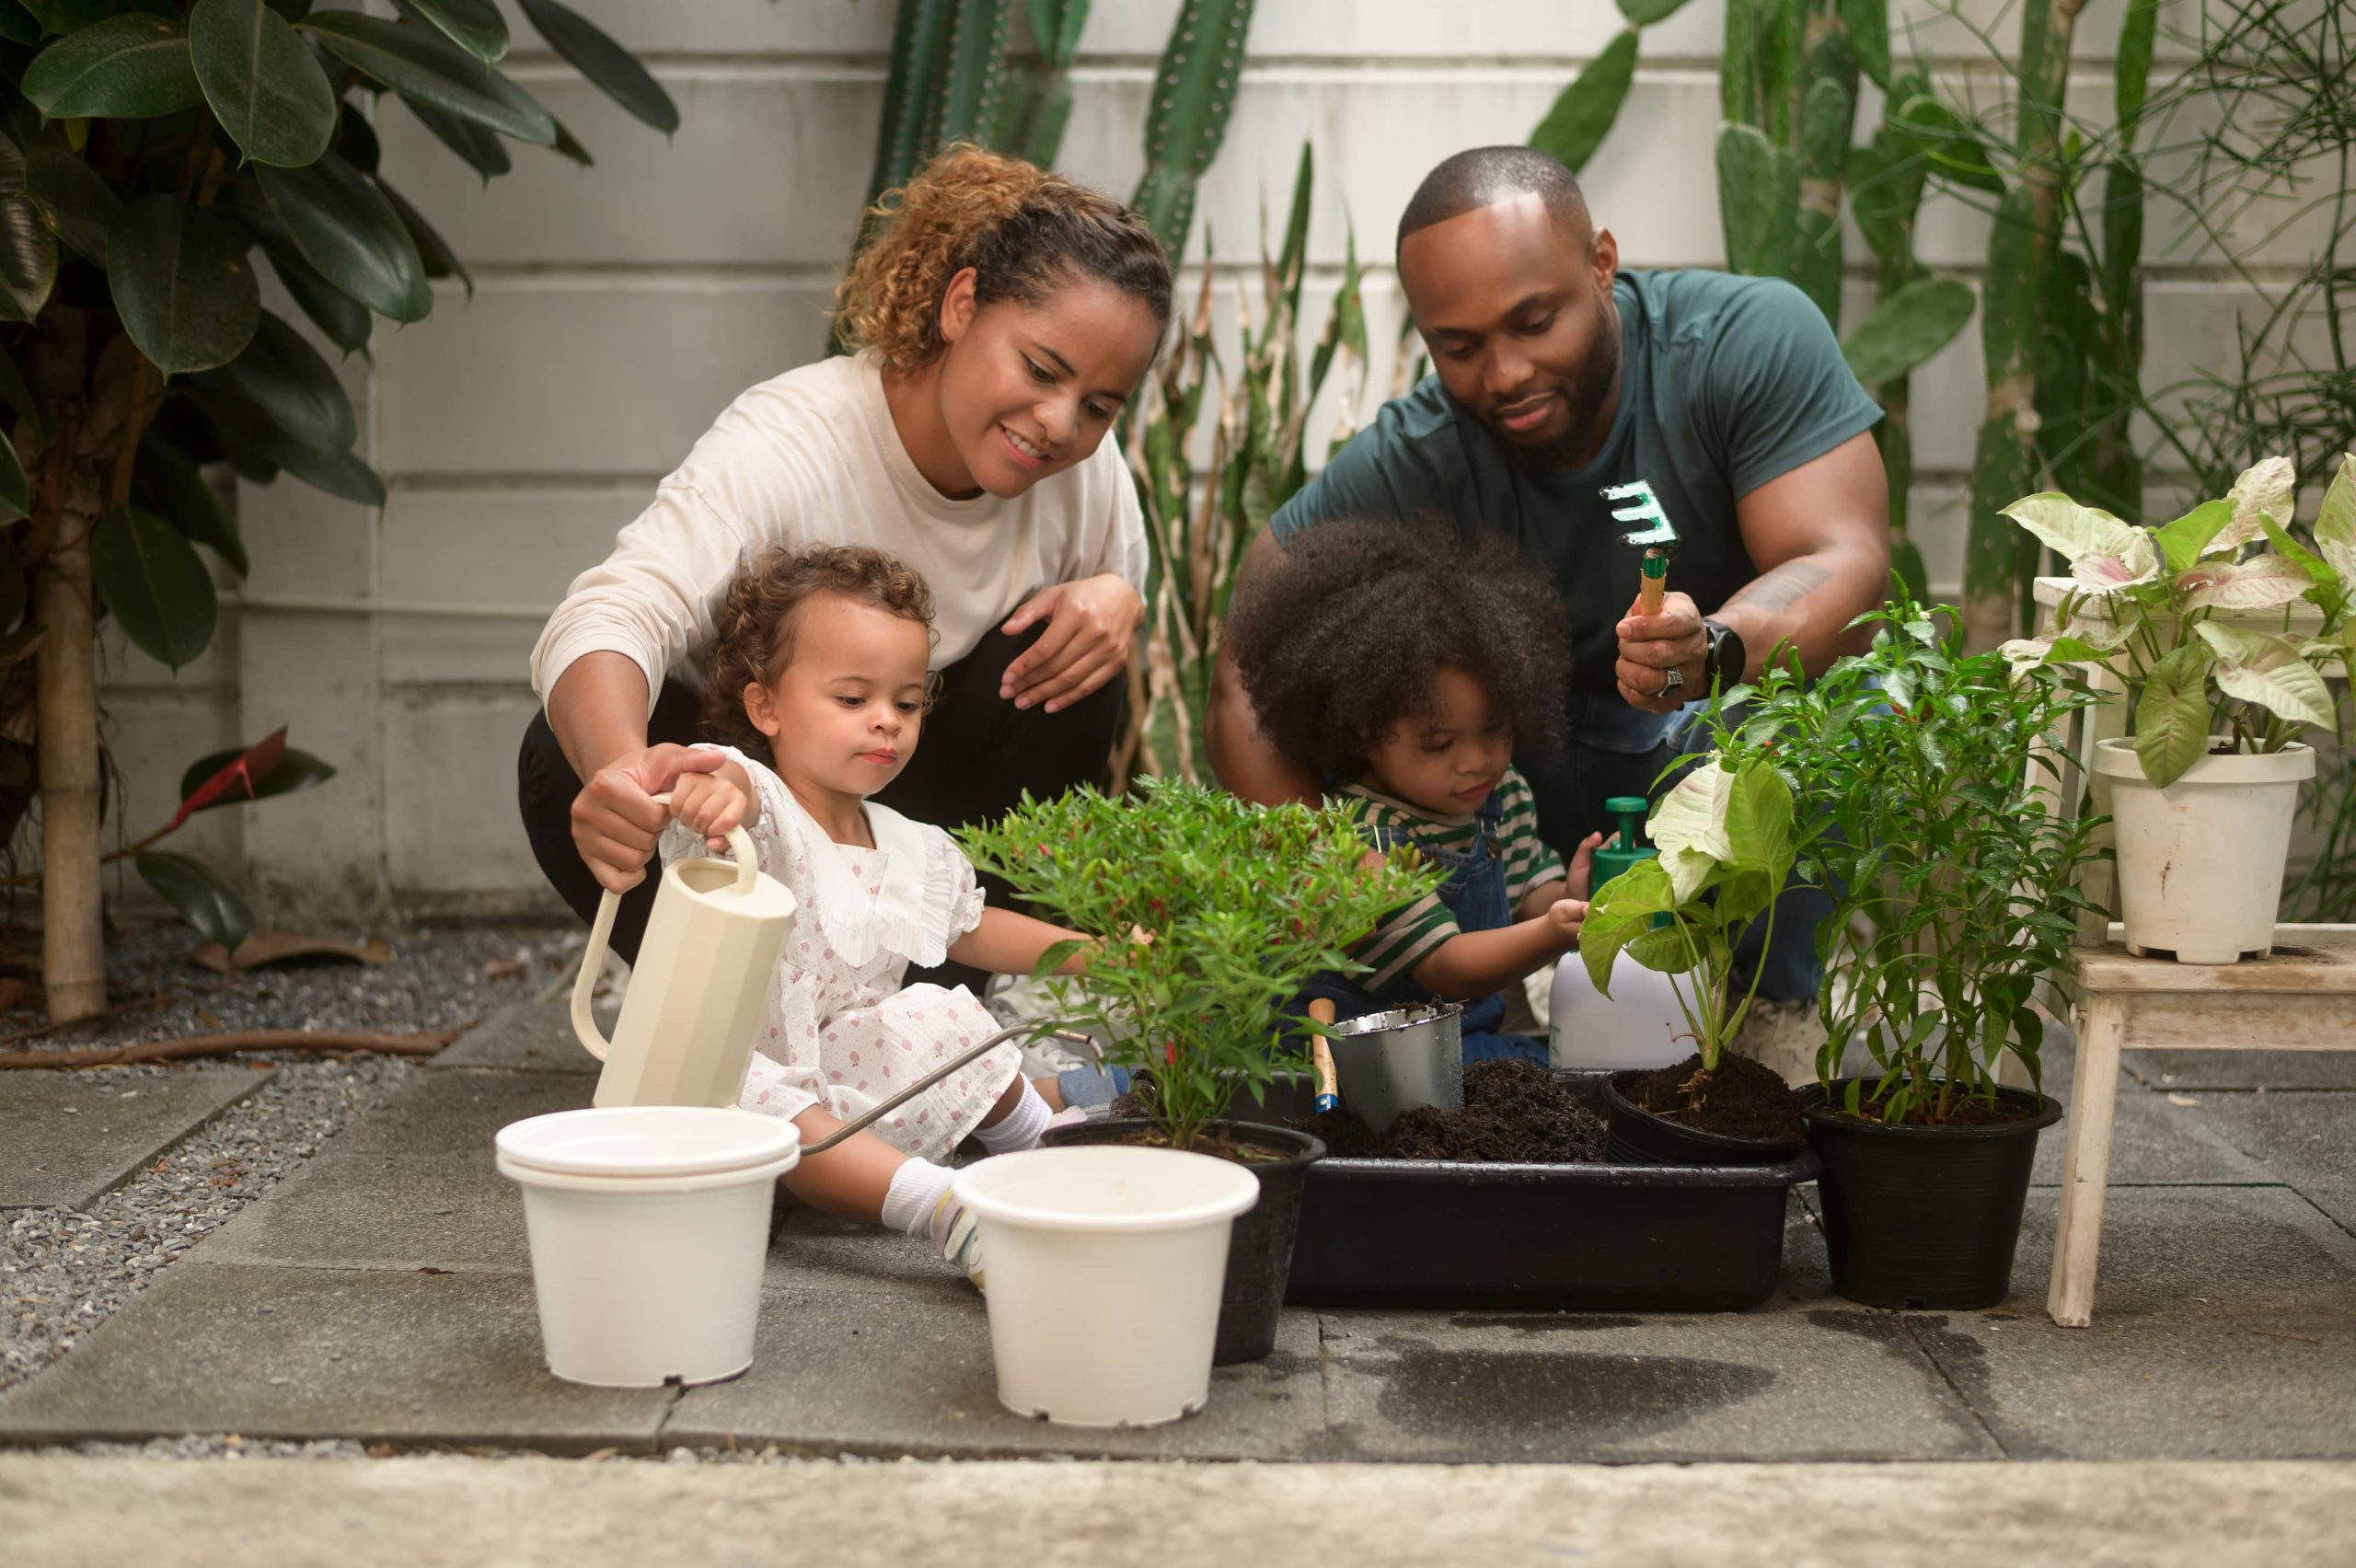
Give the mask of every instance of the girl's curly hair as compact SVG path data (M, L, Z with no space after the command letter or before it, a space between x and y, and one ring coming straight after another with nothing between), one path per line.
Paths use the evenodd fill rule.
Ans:
M765 756L770 744L745 714L743 693L748 684L773 685L791 662L797 613L814 595L831 594L874 606L932 629L934 602L924 577L887 553L867 547L818 545L807 547L778 546L749 559L732 582L715 616L716 636L700 661L706 686L706 729L712 739ZM929 676L927 702L931 700L934 677Z
M1382 737L1403 719L1430 712L1435 674L1443 666L1458 666L1483 684L1494 714L1510 722L1517 749L1548 750L1559 743L1570 663L1566 621L1553 591L1508 542L1498 538L1465 539L1444 519L1422 517L1407 523L1347 519L1318 525L1294 539L1237 594L1222 633L1264 731L1284 755L1314 768L1345 774L1357 770Z
M951 279L969 266L976 271L976 296L978 307L1010 298L1035 304L1054 287L1075 277L1099 280L1144 303L1155 317L1157 343L1171 319L1172 283L1169 261L1147 221L1110 197L1018 159L962 144L946 149L905 187L887 191L865 216L869 238L836 291L837 329L848 345L876 349L886 372L903 374L932 363L946 348L938 329L941 302Z

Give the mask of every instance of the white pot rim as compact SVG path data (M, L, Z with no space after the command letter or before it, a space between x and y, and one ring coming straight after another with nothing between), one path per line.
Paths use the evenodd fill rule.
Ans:
M2201 755L2168 789L2206 784L2240 785L2300 781L2315 776L2316 752L2307 744L2293 742L2273 754ZM2105 739L2096 744L2092 769L2098 776L2149 785L2132 737ZM2212 744L2227 741L2228 737L2212 737Z
M1185 1228L1230 1219L1251 1208L1260 1196L1259 1178L1242 1164L1196 1153L1121 1145L1084 1145L1034 1149L992 1158L958 1170L952 1182L956 1194L980 1217L996 1223L1033 1229L1132 1234ZM1057 1201L1057 1193L1103 1188L1106 1167L1126 1164L1186 1189L1167 1204L1125 1213L1069 1206Z
M631 1106L581 1109L526 1118L502 1128L494 1139L500 1170L516 1180L561 1175L603 1187L613 1183L720 1177L745 1181L760 1168L787 1169L799 1158L799 1130L792 1122L732 1107Z

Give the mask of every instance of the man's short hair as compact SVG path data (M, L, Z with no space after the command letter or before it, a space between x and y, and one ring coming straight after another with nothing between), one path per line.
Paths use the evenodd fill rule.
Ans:
M1422 181L1403 213L1396 237L1400 242L1421 229L1475 210L1525 195L1537 195L1563 233L1584 241L1592 236L1592 226L1581 190L1570 170L1553 156L1526 145L1498 145L1466 150L1443 160Z

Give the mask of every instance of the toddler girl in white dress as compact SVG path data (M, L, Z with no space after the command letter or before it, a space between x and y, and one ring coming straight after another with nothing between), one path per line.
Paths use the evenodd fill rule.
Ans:
M899 984L908 966L956 962L994 973L1029 974L1050 947L1078 934L1009 910L987 908L972 867L946 832L865 801L899 773L916 746L929 692L931 598L923 579L881 551L853 546L775 549L753 560L729 587L706 668L716 731L742 737L768 761L730 745L699 747L714 760L676 780L662 848L665 861L699 854L742 824L756 845L760 869L791 891L798 907L758 1032L740 1104L795 1121L806 1144L825 1136L1000 1027L968 989ZM831 1150L802 1160L784 1183L799 1200L929 1239L979 1283L973 1224L951 1194L948 1157L971 1134L992 1154L1031 1147L1061 1106L1053 1079L1025 1080L1016 1045L1000 1045ZM1085 948L1063 966L1080 968Z

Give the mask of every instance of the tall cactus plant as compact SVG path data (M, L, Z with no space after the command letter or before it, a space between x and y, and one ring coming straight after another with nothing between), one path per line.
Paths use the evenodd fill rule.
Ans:
M1028 17L1037 55L1007 72L992 144L1043 167L1052 167L1057 159L1072 104L1069 72L1089 12L1089 0L1028 0Z
M1253 0L1184 0L1156 75L1146 128L1147 167L1130 203L1144 214L1173 260L1182 257L1200 182L1221 144L1240 79Z
M1007 36L1011 0L902 0L896 20L878 144L865 206L871 209L885 191L905 183L944 146L958 141L987 142L995 132L1005 75ZM868 225L863 221L860 242L864 243Z

